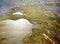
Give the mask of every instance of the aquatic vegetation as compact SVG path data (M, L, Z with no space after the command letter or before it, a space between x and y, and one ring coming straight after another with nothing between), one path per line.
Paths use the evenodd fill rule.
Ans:
M22 13L24 13L25 15L13 15L14 12L11 13L10 15L8 15L1 18L0 18L0 21L6 20L6 19L16 20L21 18L24 18L28 20L34 25L37 25L37 28L34 27L34 28L32 29L32 34L26 36L23 40L25 42L25 44L46 44L46 42L47 40L46 39L47 38L49 40L49 42L52 42L53 43L53 42L55 43L58 44L60 40L60 18L54 15L51 11L45 9L40 10L39 8L35 9L34 8L27 8L22 10L23 12ZM35 3L31 3L31 5L35 4ZM43 34L46 34L43 36ZM38 27L38 26L40 26ZM48 36L46 37L46 36ZM47 38L48 37L48 38ZM59 40L58 40L59 39ZM47 43L48 43L48 42Z

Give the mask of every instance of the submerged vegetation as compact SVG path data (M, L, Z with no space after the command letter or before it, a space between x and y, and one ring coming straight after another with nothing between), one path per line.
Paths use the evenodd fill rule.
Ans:
M60 17L55 16L51 11L47 10L44 8L43 9L39 8L26 8L19 10L19 12L24 11L22 13L25 15L14 15L12 14L14 10L12 9L13 10L12 13L11 13L8 15L1 18L0 17L0 21L2 21L8 19L16 20L22 18L28 19L32 24L37 25L38 25L36 29L35 26L32 30L32 34L26 36L23 40L25 44L59 44L60 42ZM30 2L32 3L28 5L34 6L32 5L37 5L39 3L34 3ZM1 40L0 38L0 43L3 44L2 41L6 39ZM38 28L38 26L39 26L39 27ZM8 42L8 41L7 40L7 42ZM4 42L4 44L5 44L5 43ZM7 44L7 43L6 42L6 44Z
M28 35L23 40L25 42L25 44L47 44L48 42L50 42L50 44L54 43L53 44L58 44L60 40L60 20L59 20L60 18L51 13L50 11L47 11L47 10L43 10L43 12L37 9L35 10L35 9L24 9L24 12L23 13L26 13L26 15L18 16L18 15L10 15L0 18L0 21L2 21L2 20L6 20L6 19L12 19L12 20L16 20L22 18L28 19L32 24L37 25L38 24L39 27L38 28L34 28L32 29L32 34ZM44 33L45 35L43 36ZM45 35L47 35L45 36ZM42 12L42 13L41 12ZM29 14L28 14L29 13ZM46 37L47 36L47 37ZM46 38L47 38L47 39ZM1 41L0 42L1 42ZM47 41L47 42L46 41Z

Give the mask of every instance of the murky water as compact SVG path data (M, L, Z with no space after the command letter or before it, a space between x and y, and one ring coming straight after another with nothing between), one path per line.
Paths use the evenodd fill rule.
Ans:
M10 44L24 44L23 39L26 35L31 34L33 26L33 24L31 24L28 20L21 18L23 19L19 19L15 21L13 20L8 20L10 19L0 22L0 36L8 39L9 43Z

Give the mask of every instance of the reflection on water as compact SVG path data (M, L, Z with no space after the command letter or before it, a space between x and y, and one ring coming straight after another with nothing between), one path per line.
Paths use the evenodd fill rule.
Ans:
M28 20L22 18L15 21L13 20L8 20L10 19L0 22L0 24L3 26L0 26L0 32L1 30L0 35L1 37L5 37L8 38L9 42L9 44L25 44L23 42L23 38L27 35L31 33L33 31L31 31L33 27L33 23L32 25ZM5 44L5 43L4 42L4 44Z

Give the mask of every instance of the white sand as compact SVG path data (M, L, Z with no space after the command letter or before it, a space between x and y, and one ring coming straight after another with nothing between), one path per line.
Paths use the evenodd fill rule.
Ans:
M19 19L15 21L13 20L9 20L9 19L1 22L0 24L2 25L3 23L3 26L0 26L0 30L3 30L0 32L1 34L0 35L3 35L3 37L7 37L9 39L10 43L11 44L24 44L23 41L23 39L24 37L32 32L33 24L31 24L28 20L21 18L23 19Z

